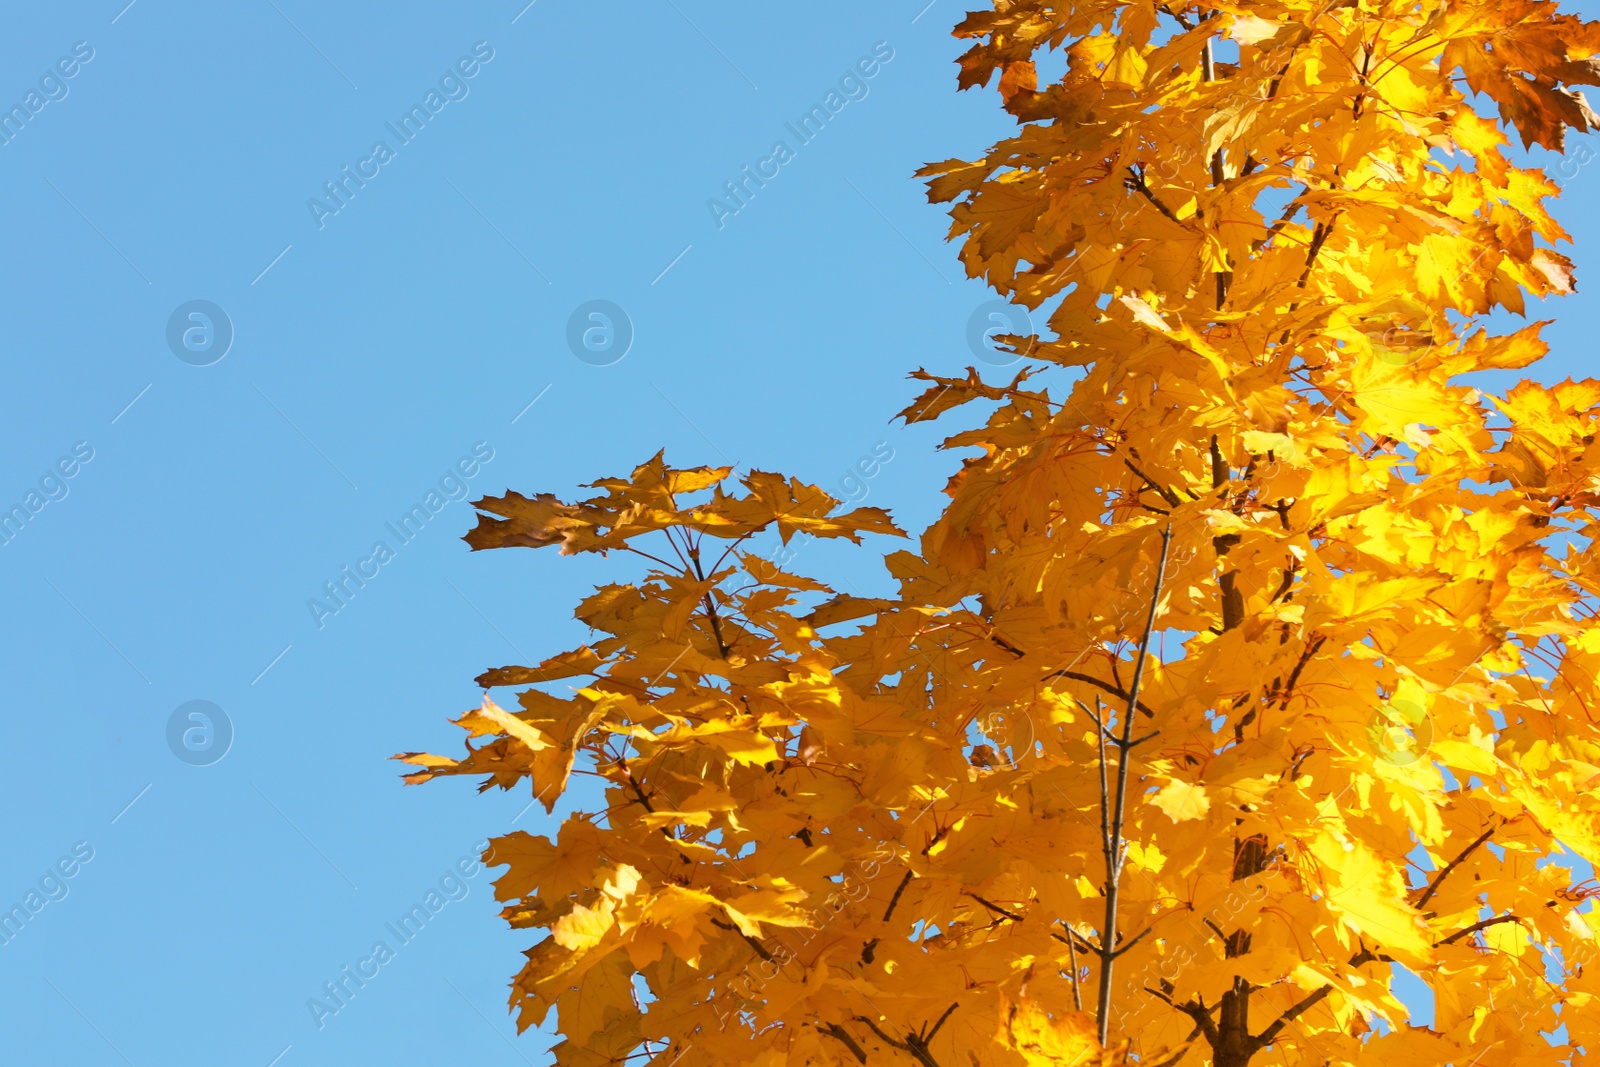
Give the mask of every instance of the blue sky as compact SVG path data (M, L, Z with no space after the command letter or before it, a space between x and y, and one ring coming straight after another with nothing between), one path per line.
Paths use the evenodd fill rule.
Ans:
M500 922L485 872L447 882L446 906L319 1030L306 1003L352 967L486 835L508 830L527 798L478 794L463 780L404 790L392 752L459 746L452 718L478 702L475 674L570 648L584 638L570 608L620 562L466 550L467 494L558 491L629 469L664 446L669 461L778 468L835 489L861 459L892 452L860 492L918 529L936 513L953 458L933 454L937 432L888 421L918 390L903 375L918 365L957 374L967 363L966 320L991 294L964 278L912 171L924 161L979 151L1007 128L991 98L956 93L951 0L730 10L699 0L652 0L605 11L571 1L444 4L117 1L36 5L14 12L0 48L0 105L40 106L0 149L0 189L11 209L0 259L9 414L0 424L0 502L43 505L0 550L7 683L0 897L8 907L45 883L55 895L0 951L0 1026L18 1063L313 1065L454 1054L482 1062L543 1062L544 1038L515 1035L503 1004L526 939ZM566 341L572 313L594 299L621 307L634 333L625 358L577 358ZM224 758L194 766L169 749L169 720L195 700L221 708L233 734ZM877 551L810 544L804 565L869 587L883 581ZM307 608L348 567L377 573L333 615ZM443 507L404 545L388 530L433 490ZM844 104L807 143L789 130L833 91ZM204 744L207 724L182 712L171 736ZM545 826L537 806L514 825Z
M780 469L889 509L913 531L936 515L955 458L933 452L941 432L888 421L917 392L908 369L956 373L972 362L967 324L992 293L964 277L912 172L922 162L977 153L1009 128L991 94L955 94L954 0L727 8L701 0L652 0L605 10L570 0L442 5L97 0L20 8L0 44L0 106L26 110L0 149L0 190L10 210L0 260L8 413L0 425L0 508L38 506L0 549L6 627L0 903L50 898L0 950L0 1026L18 1063L310 1065L453 1054L481 1062L543 1062L544 1038L514 1039L503 992L527 941L498 920L486 872L456 866L488 834L549 824L521 795L478 796L465 781L402 790L390 753L460 744L447 719L478 703L473 677L487 667L534 660L582 641L571 605L625 563L527 552L467 553L468 497L514 489L565 493L665 450L670 462ZM307 1006L433 891L446 904L320 1028ZM811 544L801 568L867 590L884 585L878 550ZM1582 297L1564 304L1545 378L1584 373L1593 316ZM1563 214L1582 248L1595 246L1594 168L1575 168ZM594 344L632 334L625 354L572 350L588 330ZM353 571L369 575L344 605L324 591ZM833 91L837 107L819 133L799 125ZM390 531L421 505L405 539ZM863 458L875 476L845 483Z

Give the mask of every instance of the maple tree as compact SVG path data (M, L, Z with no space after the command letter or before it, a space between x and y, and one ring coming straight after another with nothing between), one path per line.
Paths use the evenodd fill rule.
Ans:
M950 212L968 274L1048 317L1049 336L1011 339L1031 362L1006 384L916 372L929 388L900 415L914 423L985 405L944 444L967 452L940 520L886 560L895 595L865 598L783 570L751 549L756 537L899 535L887 515L771 473L668 468L660 455L578 503L513 494L481 500L472 548L539 547L640 556L639 567L578 605L594 641L536 665L487 671L482 687L522 687L512 712L490 699L458 720L470 741L464 758L408 753L412 782L465 773L507 790L526 782L550 812L578 772L599 779L605 808L568 815L553 839L517 831L490 843L506 920L540 934L510 992L523 1029L557 1012L557 1064L1045 1064L1582 1064L1600 1036L1590 884L1574 872L1600 858L1600 685L1600 561L1591 545L1600 481L1600 381L1520 382L1497 393L1482 372L1525 369L1546 353L1540 322L1503 332L1489 314L1574 288L1546 202L1558 187L1526 154L1600 123L1574 86L1600 83L1600 29L1539 0L1295 0L1225 3L1000 0L962 22L961 88L997 84L1019 131L976 161L948 160L919 172ZM1432 995L1432 1020L1412 1026L1401 979ZM1066 72L1041 88L1040 52Z

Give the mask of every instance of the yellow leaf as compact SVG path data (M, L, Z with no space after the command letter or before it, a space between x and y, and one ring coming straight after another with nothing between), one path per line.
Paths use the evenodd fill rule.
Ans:
M1211 803L1204 786L1173 780L1156 793L1149 801L1158 807L1175 823L1201 818L1209 811Z
M1428 959L1431 947L1418 914L1407 903L1405 889L1396 864L1385 862L1364 843L1340 839L1325 831L1315 839L1311 851L1318 862L1327 887L1327 898L1331 907L1351 930L1383 946L1391 954L1402 960L1419 961Z
M1069 1067L1103 1063L1102 1050L1096 1035L1096 1025L1092 1016L1084 1012L1064 1011L1054 1017L1031 1000L1022 999L1012 1005L1002 1001L1002 1015L998 1038L1004 1046L1019 1054L1028 1067Z
M584 951L595 947L615 925L615 904L609 897L600 901L597 907L577 905L566 915L557 920L552 929L552 934L557 944L566 949L576 951Z
M558 1030L571 1041L579 1043L586 1042L618 1017L636 1012L632 984L632 969L624 953L613 952L585 972L572 994L558 1002L559 1023Z

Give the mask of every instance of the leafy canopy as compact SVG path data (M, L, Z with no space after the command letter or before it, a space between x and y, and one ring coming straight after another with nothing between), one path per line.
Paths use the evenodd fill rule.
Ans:
M524 1028L556 1011L557 1064L919 1064L923 1067L1091 1064L1582 1064L1599 1037L1590 884L1573 884L1573 864L1600 860L1600 699L1594 511L1600 498L1600 382L1519 383L1497 395L1479 372L1519 370L1545 355L1540 322L1498 333L1486 316L1574 288L1550 176L1509 145L1562 151L1568 134L1600 123L1575 86L1600 83L1600 30L1538 0L998 1L962 22L961 88L994 84L1019 130L977 159L940 162L920 172L949 211L967 273L1034 311L1045 336L1013 339L1031 363L1006 384L930 374L906 421L977 412L944 443L967 457L919 546L887 555L894 596L866 599L786 571L751 551L755 536L898 534L887 516L773 474L647 463L578 504L514 494L483 500L473 548L530 546L646 557L576 609L596 639L535 666L489 670L479 684L527 688L464 715L465 757L407 754L413 781L466 773L555 805L578 771L600 779L605 808L566 817L553 839L517 831L491 843L506 921L536 935L510 996ZM1432 1023L1412 1026L1396 985L1406 973L1432 991ZM1034 60L1044 51L1066 74L1041 86Z

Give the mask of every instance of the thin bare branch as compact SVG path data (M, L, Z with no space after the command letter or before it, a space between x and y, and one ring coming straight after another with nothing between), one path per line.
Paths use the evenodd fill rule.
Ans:
M1211 1016L1212 1009L1205 1008L1203 997L1180 1005L1168 1000L1176 1009L1190 1017L1205 1036L1209 1044L1215 1049L1221 1042L1220 1030Z
M1464 849L1451 861L1440 870L1414 906L1420 911L1437 891L1444 880L1451 873L1475 851L1489 840L1503 823L1497 823L1492 825Z
M1438 946L1448 945L1464 937L1493 926L1509 922L1522 922L1521 918L1513 914L1507 914L1479 921L1453 934L1436 944Z
M1123 945L1117 948L1112 954L1112 958L1119 958L1133 948L1140 941L1152 931L1153 927L1147 927L1132 939Z
M966 895L970 897L988 909L1012 921L1020 923L1025 921L1025 916L1011 911L999 905L995 904L976 894L967 891Z
M1081 994L1079 968L1075 944L1072 938L1067 938L1071 970L1071 977L1074 1005L1075 1010L1081 1012L1083 1007Z
M1183 13L1172 10L1170 6L1166 4L1162 4L1159 9L1163 13L1174 19L1186 31L1193 29L1193 24Z
M1182 224L1177 217L1147 186L1143 171L1130 166L1129 171L1132 176L1124 180L1127 187L1131 190L1139 193L1152 203L1162 214L1172 222Z
M1181 505L1180 500L1172 490L1159 484L1148 474L1141 469L1131 459L1124 457L1124 463L1128 468L1145 481L1147 487L1156 492L1171 506L1175 508Z
M764 962L772 962L774 958L760 941L740 930L740 935L750 946ZM711 919L713 925L726 930L734 930L739 929L733 924L717 919Z
M845 1045L861 1064L867 1063L867 1053L843 1027L836 1023L831 1023L824 1026L819 1026L819 1030L838 1040Z
M1306 996L1285 1012L1261 1034L1251 1040L1252 1046L1257 1049L1270 1045L1284 1028L1296 1018L1328 996L1333 990L1333 985L1324 985Z
M943 1014L927 1034L926 1037L921 1039L924 1043L932 1041L941 1027L949 1017L959 1006L959 1002L954 1002Z
M905 1043L891 1037L882 1030L870 1019L864 1016L857 1016L856 1019L868 1026L879 1039L891 1047L905 1051L910 1051Z
M883 917L882 922L889 921L905 889L914 876L914 872L908 870L892 896Z
M1077 671L1067 670L1059 670L1045 676L1044 680L1060 677L1082 682L1094 686L1126 702L1129 698L1129 693L1120 686ZM1142 703L1138 703L1138 709L1148 715L1153 717L1155 711Z
M1114 804L1108 811L1105 730L1098 732L1099 744L1103 853L1106 874L1104 918L1099 937L1101 963L1096 1015L1099 1041L1103 1046L1108 1039L1114 963L1120 953L1116 947L1120 880L1126 852L1122 836L1131 761L1129 757L1139 693L1149 658L1149 648L1158 612L1162 586L1173 534L1170 522L1163 531L1160 553L1143 632L1121 722L1120 754Z

